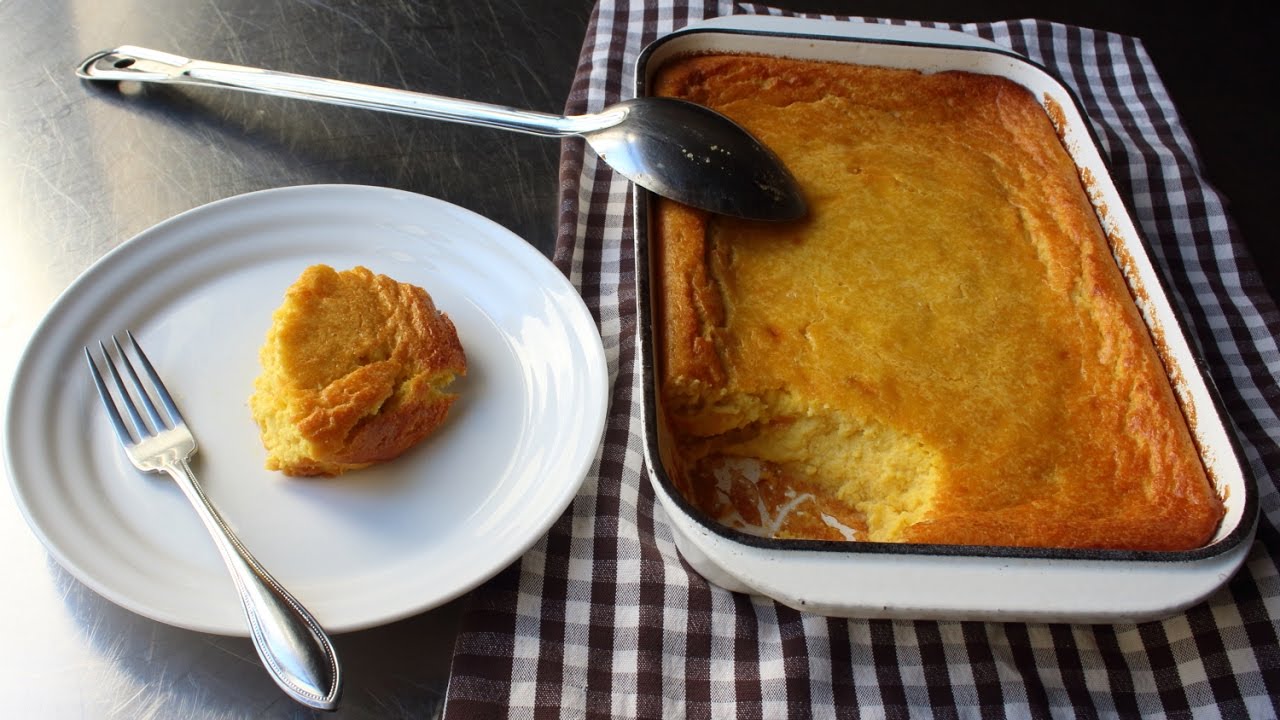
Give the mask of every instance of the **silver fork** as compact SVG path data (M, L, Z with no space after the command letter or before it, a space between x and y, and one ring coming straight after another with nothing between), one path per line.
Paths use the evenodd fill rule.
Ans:
M132 394L128 389L106 344L99 342L102 357L117 391L114 399L88 346L84 351L95 384L116 433L130 461L141 471L168 473L177 483L210 533L234 581L256 649L270 675L285 692L302 704L322 710L336 710L341 692L341 672L331 640L313 616L266 571L235 536L201 489L188 463L197 450L196 441L167 390L131 332L125 334L147 380L142 380L118 339L111 337L118 359L132 383ZM116 402L130 417L135 433L129 433ZM152 399L154 393L167 412L168 420L164 419ZM139 414L134 397L145 407L150 424Z

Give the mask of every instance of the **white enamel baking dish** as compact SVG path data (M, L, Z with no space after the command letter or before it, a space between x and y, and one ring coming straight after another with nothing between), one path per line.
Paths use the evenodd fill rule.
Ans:
M1142 314L1158 342L1210 474L1226 504L1226 516L1215 538L1203 549L1172 553L1005 548L770 540L736 531L709 519L684 500L665 471L656 368L648 240L649 194L641 189L634 191L640 323L638 350L643 383L646 453L652 486L670 522L679 551L695 570L712 582L731 590L762 595L807 612L848 617L1099 623L1156 619L1176 613L1210 596L1240 567L1252 543L1257 513L1256 484L1247 476L1218 400L1187 340L1123 200L1114 186L1095 139L1073 94L1040 66L978 38L952 31L772 17L725 17L702 23L654 42L638 58L636 92L644 96L649 78L667 59L691 52L740 52L937 71L962 70L1004 76L1026 87L1051 110L1069 153L1093 181L1088 190Z

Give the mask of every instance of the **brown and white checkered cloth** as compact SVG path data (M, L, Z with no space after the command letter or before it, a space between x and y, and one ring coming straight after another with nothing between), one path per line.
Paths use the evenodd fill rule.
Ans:
M682 563L648 482L642 452L639 385L635 364L636 297L628 183L574 141L564 145L560 174L562 193L556 261L578 287L598 321L609 361L612 397L603 447L571 509L522 560L473 593L456 646L445 713L447 717L925 717L1271 717L1280 715L1280 534L1280 390L1279 313L1263 288L1217 193L1204 182L1194 150L1140 40L1038 20L945 26L991 39L1048 67L1079 95L1169 289L1219 389L1259 489L1262 514L1254 547L1238 575L1209 601L1165 622L1098 626L830 619L711 586ZM579 114L627 96L637 55L649 41L700 18L731 13L779 13L768 8L707 0L601 1L595 9L566 111Z

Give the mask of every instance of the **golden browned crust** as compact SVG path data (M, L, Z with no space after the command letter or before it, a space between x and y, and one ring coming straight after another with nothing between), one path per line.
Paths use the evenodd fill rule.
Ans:
M426 290L359 267L340 272L323 264L307 268L285 294L259 355L264 372L257 378L250 405L268 453L266 467L293 476L332 475L393 459L428 436L443 422L455 397L444 390L455 377L466 373L466 359L449 316L438 311Z
M1173 550L1199 547L1212 536L1223 514L1156 353L1077 174L1044 111L1026 90L1002 78L961 73L941 74L755 57L703 56L668 64L656 81L656 93L688 98L726 113L762 138L794 172L810 202L810 216L800 223L775 225L719 217L660 201L653 224L659 274L660 395L674 438L673 472L697 504L714 515L761 526L746 515L789 503L797 524L778 514L769 534L831 538L852 527L862 539L903 542ZM722 467L732 458L754 458L762 468L743 492L742 473ZM834 498L846 509L842 517L799 511L807 497L829 509Z

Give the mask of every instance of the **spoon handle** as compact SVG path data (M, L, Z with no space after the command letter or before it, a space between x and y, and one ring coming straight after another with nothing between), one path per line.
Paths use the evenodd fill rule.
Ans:
M595 116L567 117L474 101L234 65L197 60L136 46L123 46L94 54L81 63L76 75L89 80L128 81L209 86L382 111L508 130L549 137L565 137L598 128L603 123Z

